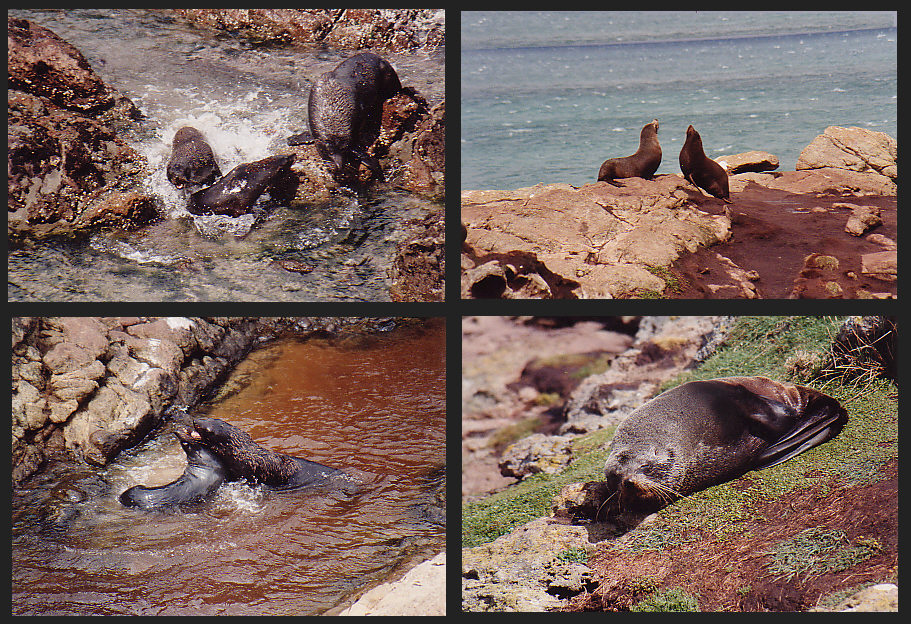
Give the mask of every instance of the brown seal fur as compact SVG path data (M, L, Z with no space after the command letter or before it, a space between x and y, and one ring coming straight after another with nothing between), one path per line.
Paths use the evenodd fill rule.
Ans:
M707 157L704 151L701 137L692 125L688 125L686 139L679 155L680 168L685 178L690 182L715 197L721 199L726 203L732 203L729 199L729 186L727 173L717 162Z
M848 420L847 413L835 399L810 388L779 382L763 377L728 377L687 383L667 391L633 411L617 429L604 470L608 496L615 501L606 508L626 514L653 512L680 497L738 477L747 472L775 465L836 436Z
M635 154L627 157L606 160L601 166L598 176L598 181L606 181L617 186L613 179L622 178L639 177L647 179L651 178L660 165L662 156L662 152L657 136L659 125L658 119L654 119L641 129L639 147Z
M246 480L253 483L260 483L273 488L289 489L326 484L332 476L345 474L340 470L311 461L286 455L265 449L256 444L246 432L217 418L197 417L190 419L182 415L179 420L189 423L192 430L191 437L196 443L206 448L224 464L228 480Z
M175 187L180 188L190 185L202 186L211 184L222 175L211 148L200 131L190 126L186 126L179 129L174 136L172 144L172 154L166 169L167 178Z

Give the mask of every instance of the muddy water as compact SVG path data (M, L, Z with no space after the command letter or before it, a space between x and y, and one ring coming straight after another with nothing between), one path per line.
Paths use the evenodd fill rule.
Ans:
M221 487L214 499L198 507L169 513L124 509L115 497L134 484L158 485L173 481L185 468L185 458L167 424L150 442L124 454L104 470L60 464L35 477L13 494L12 585L13 614L313 614L333 612L347 605L362 591L389 578L396 570L444 550L445 522L439 517L443 486L439 474L445 457L444 336L442 326L404 336L399 332L350 344L284 342L254 353L226 385L222 395L206 412L244 429L263 447L344 469L357 482L349 489L278 492L235 482Z
M34 21L75 45L105 81L132 99L146 118L122 137L148 161L150 176L144 183L146 192L159 200L162 221L135 232L102 232L78 241L47 241L9 254L8 298L12 301L348 301L389 301L387 270L398 242L407 235L403 223L440 209L439 205L382 184L373 185L368 196L340 196L334 201L302 207L262 206L254 226L252 217L195 217L186 210L186 195L169 184L164 174L174 133L187 124L203 131L224 174L238 165L289 151L285 138L307 129L307 100L312 81L351 55L354 51L313 46L256 44L235 36L192 27L166 10L126 9L13 9L9 15ZM444 98L444 59L441 53L382 53L395 66L404 84L418 89L433 105ZM273 261L295 261L313 270L303 273L289 272Z

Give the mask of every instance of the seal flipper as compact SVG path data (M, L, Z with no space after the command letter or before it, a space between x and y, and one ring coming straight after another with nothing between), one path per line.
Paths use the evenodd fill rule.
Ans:
M753 469L763 469L779 464L813 447L823 443L835 437L842 430L848 419L847 413L838 402L831 398L820 395L815 402L823 403L816 408L816 417L809 421L800 423L771 445L756 457Z

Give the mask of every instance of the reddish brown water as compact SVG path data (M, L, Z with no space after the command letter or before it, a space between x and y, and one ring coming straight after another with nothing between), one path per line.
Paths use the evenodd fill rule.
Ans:
M235 483L223 486L211 502L192 512L152 513L123 508L115 497L133 484L155 485L170 482L184 470L185 458L167 426L157 438L100 472L81 468L47 472L13 496L13 614L310 614L332 612L344 606L364 589L386 579L398 567L430 556L444 549L445 526L424 520L427 507L440 504L439 479L432 478L445 459L445 376L443 324L417 333L392 332L364 343L336 346L314 341L276 345L253 354L228 387L239 388L207 412L245 430L263 447L346 470L359 481L356 491L310 491L281 492ZM82 504L71 500L85 495Z

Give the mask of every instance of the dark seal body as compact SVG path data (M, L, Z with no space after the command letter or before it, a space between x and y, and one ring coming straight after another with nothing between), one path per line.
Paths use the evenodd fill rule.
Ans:
M657 136L659 125L658 119L654 119L643 127L640 133L640 141L638 150L631 156L606 160L601 166L598 176L598 181L606 181L616 186L615 179L622 178L639 177L647 179L651 178L660 165L662 157L662 151Z
M280 175L288 170L294 159L294 155L281 155L268 157L259 161L238 165L209 188L195 192L190 197L188 204L188 211L195 215L212 214L225 215L236 217L247 213L259 197L271 186L276 183Z
M186 126L179 129L174 137L172 145L172 154L166 169L167 178L175 187L180 188L190 185L210 185L222 175L210 146L200 132L192 127Z
M126 506L150 510L164 509L184 504L200 503L213 494L225 479L226 472L222 463L215 455L192 439L189 430L179 429L176 434L187 457L187 468L180 478L169 484L157 487L134 486L122 493L119 498L120 502Z
M382 118L383 102L402 91L402 85L393 67L386 60L375 54L366 52L355 55L339 64L335 69L320 76L315 82L309 94L308 107L310 133L289 138L288 143L292 145L303 143L308 139L315 140L321 155L333 163L337 172L348 166L362 161L376 176L383 177L378 160L366 152L379 135Z
M680 497L735 478L749 471L770 467L836 436L847 422L847 413L835 399L809 388L774 381L764 377L730 377L685 383L662 394L633 411L616 431L604 471L608 491L615 495L620 512L654 511Z
M225 466L228 480L244 480L279 489L290 489L321 485L325 484L333 476L346 474L340 470L307 460L293 457L265 449L256 444L246 432L219 419L203 417L192 418L193 439L211 451Z
M728 175L722 166L705 155L701 137L692 125L688 125L686 139L679 155L680 168L685 178L690 182L715 197L721 199L726 203L732 203L729 199L729 188Z

